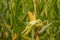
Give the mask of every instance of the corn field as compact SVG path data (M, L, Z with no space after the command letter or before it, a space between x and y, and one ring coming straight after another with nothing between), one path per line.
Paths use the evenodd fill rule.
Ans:
M60 0L0 0L0 40L60 40Z

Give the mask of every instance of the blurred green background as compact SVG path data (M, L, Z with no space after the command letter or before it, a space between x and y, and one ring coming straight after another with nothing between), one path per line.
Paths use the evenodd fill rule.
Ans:
M0 40L60 40L60 0L0 0ZM33 31L29 31L29 32L26 36L22 37L22 34L21 34L24 30L26 27L27 24L28 26L28 27L32 25L28 25L28 22L30 22L30 20L28 16L28 12L29 10L32 14L36 13L36 19L40 19L43 25L42 26L41 31L43 29L47 29L42 31L44 32L38 34L41 34L39 35L39 39L36 39L33 37L35 33L34 32L36 31L31 32ZM43 27L45 26L48 25L50 26L47 28ZM31 27L31 30L34 30L36 28ZM53 22L52 21L54 22L50 25L49 24L49 23Z

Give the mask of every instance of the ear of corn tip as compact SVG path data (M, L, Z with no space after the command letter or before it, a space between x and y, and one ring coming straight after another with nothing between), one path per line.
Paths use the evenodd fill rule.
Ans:
M36 19L30 11L28 11L28 15L31 22L32 21Z

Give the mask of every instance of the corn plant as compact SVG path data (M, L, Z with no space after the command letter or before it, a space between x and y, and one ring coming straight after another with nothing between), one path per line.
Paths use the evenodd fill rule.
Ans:
M60 0L0 0L0 40L60 40Z

